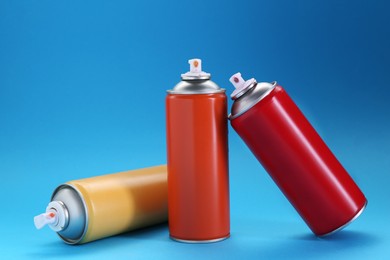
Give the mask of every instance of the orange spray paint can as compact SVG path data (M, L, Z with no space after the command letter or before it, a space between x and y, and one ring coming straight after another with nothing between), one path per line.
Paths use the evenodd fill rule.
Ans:
M69 181L56 188L48 205L45 213L39 215L34 218L35 226L40 229L47 225L67 244L81 244L112 236L132 230L145 227L167 221L167 169L165 165L146 168L78 180Z
M181 242L196 243L215 242L228 238L230 233L229 196L228 165L227 116L227 98L224 90L210 80L210 74L202 71L200 59L191 59L190 64L190 72L181 75L182 80L173 89L169 90L166 98L168 177L168 209L170 238Z

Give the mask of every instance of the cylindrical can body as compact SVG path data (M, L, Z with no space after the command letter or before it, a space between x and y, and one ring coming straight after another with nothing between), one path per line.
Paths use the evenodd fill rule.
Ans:
M293 101L282 87L277 86L270 90L251 107L237 116L231 118L231 124L282 191L314 233L319 236L326 235L340 229L357 217L366 205L366 199L364 195L324 142ZM251 90L244 95L250 95L257 90Z
M167 169L165 165L117 173L78 180L71 181L58 187L54 192L52 197L52 201L61 201L67 209L70 220L67 228L57 233L66 242L72 244L80 244L115 235L128 231L144 227L163 222L167 220Z
M170 235L173 239L184 242L213 242L227 238L230 233L229 198L227 128L227 99L224 93L198 94L168 94L166 100L167 122L168 181L168 192L169 224Z

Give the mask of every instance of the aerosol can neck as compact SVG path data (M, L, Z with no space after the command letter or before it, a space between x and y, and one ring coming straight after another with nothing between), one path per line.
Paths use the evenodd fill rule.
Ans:
M202 70L202 63L201 59L198 59L194 58L196 59L191 59L187 62L190 64L190 71L185 73L186 74L181 74L182 79L185 80L190 80L205 79L209 79L211 75L210 74L203 71Z
M245 81L242 77L240 72L237 73L230 77L230 82L234 85L235 89L231 95L231 98L234 100L238 98L244 94L244 93L255 85L256 81L254 78L252 78L248 80Z
M67 226L69 222L69 214L67 209L64 203L60 201L53 201L48 204L48 205L46 209L46 212L34 217L34 223L36 228L38 229L42 229L45 225L49 225L50 228L54 231L58 232L64 230Z

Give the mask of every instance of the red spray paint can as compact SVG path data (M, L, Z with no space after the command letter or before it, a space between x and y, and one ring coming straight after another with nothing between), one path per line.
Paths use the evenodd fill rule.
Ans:
M234 101L229 117L232 126L244 141L309 227L318 237L330 234L341 229L358 217L365 207L367 203L365 196L296 105L283 88L275 83L257 83L255 79L243 80L239 72L229 79L236 88L231 97Z
M227 98L224 90L210 80L210 74L202 71L200 59L193 59L189 61L191 67L190 71L182 75L182 80L173 89L169 90L166 99L168 179L168 210L170 235L172 239L183 242L195 243L214 242L222 240L229 237L230 229L229 201L228 164L227 121Z

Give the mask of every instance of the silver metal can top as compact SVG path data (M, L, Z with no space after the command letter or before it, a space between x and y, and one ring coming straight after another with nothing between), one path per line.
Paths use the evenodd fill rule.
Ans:
M210 80L184 80L180 82L171 90L166 91L170 94L205 94L220 93L224 93L225 89L220 88L217 84Z
M58 187L53 193L51 201L57 201L61 202L69 213L67 217L68 217L68 225L62 230L57 232L57 233L63 241L69 244L76 244L81 241L85 234L87 230L88 224L88 215L87 208L84 201L82 196L76 188L71 185L67 184L63 184Z
M190 71L186 73L181 75L182 81L177 84L173 89L166 91L170 94L205 94L220 93L224 93L225 89L220 88L217 84L210 80L211 74L202 71L201 64L201 59L192 59L188 61L190 65Z
M253 79L246 81L242 79L240 73L237 73L231 77L230 80L234 85L237 89L232 93L231 97L234 101L231 109L231 113L228 118L231 120L238 117L243 114L250 109L264 98L276 87L277 83L276 81L271 83L263 82L257 83L255 79Z

